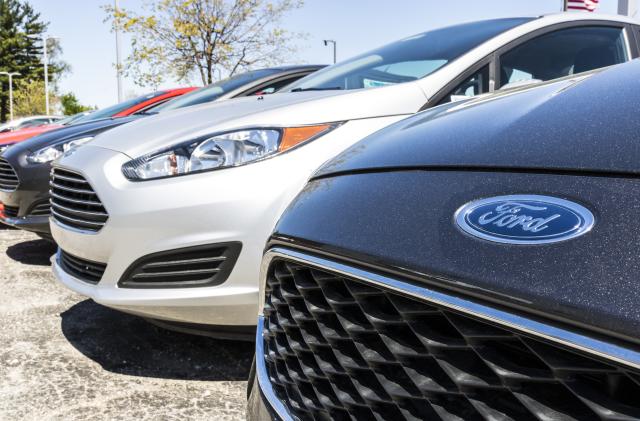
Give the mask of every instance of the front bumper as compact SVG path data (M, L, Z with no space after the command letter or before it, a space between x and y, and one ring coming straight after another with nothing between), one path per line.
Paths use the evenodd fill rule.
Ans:
M130 182L122 175L121 166L132 158L121 153L88 144L59 162L61 168L81 174L90 183L108 214L106 224L97 232L78 231L52 219L51 229L54 239L66 253L88 261L106 263L104 274L97 284L90 284L68 274L54 260L54 274L64 285L107 306L144 317L169 321L225 326L255 326L257 309L259 267L264 245L278 218L315 169L325 161L364 136L399 118L391 117L368 122L362 121L345 124L319 140L277 157L241 167L152 181ZM235 266L223 284L209 287L135 289L122 287L119 283L134 261L152 254L191 247L219 244L237 241L243 245Z
M16 228L41 234L45 236L50 235L49 222L49 216L36 216L14 217L16 218L0 216L0 222L5 224Z
M28 151L12 154L10 150L2 156L12 167L19 180L18 188L14 191L0 191L0 203L16 210L15 214L10 216L0 213L0 222L24 230L39 233L46 237L50 236L48 207L49 201L49 182L50 164L30 164L25 160Z
M268 421L280 419L264 394L256 370L256 363L254 359L252 370L253 376L249 378L249 388L247 408L246 419L252 421ZM259 340L255 342L259 347L262 342L263 341Z

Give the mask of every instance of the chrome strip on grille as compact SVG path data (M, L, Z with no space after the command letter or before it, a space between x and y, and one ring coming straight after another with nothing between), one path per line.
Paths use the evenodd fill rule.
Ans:
M640 353L617 345L537 321L433 290L425 286L417 286L382 275L322 258L305 254L295 251L278 247L265 252L261 266L259 305L264 305L266 279L271 262L276 258L281 258L311 266L403 294L478 318L570 348L636 369L640 369ZM265 361L263 339L264 319L261 309L258 324L256 342L256 359L258 380L262 391L270 404L280 417L286 420L292 419L285 407L276 396L271 385Z
M51 214L56 222L72 229L93 233L99 231L105 224L108 218L108 214L102 203L90 184L81 174L62 168L54 167L51 172L50 187L50 194Z
M17 190L20 182L16 172L6 159L0 157L0 190L8 192L12 192Z

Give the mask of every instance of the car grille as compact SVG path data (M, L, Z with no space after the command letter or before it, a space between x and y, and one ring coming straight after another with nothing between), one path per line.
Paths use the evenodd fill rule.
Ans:
M65 251L59 248L58 257L58 262L62 269L69 274L82 281L92 284L97 284L101 279L106 269L106 264L94 262L74 256L65 252Z
M50 216L51 214L51 206L49 202L44 202L46 203L41 203L36 205L30 210L29 215L30 216Z
M10 192L14 191L18 188L19 184L19 179L15 171L8 161L3 158L0 158L0 190Z
M4 213L5 217L12 218L18 217L19 211L19 207L4 205Z
M58 168L54 168L51 173L50 189L51 199L51 212L55 220L67 226L87 231L99 231L104 225L108 218L108 214L105 209L99 198L87 180L81 174Z
M263 344L266 371L276 396L293 417L301 419L510 419L519 420L552 419L635 419L640 417L640 374L608 362L599 361L431 304L355 280L297 263L275 259L269 268L265 293Z
M120 287L137 288L175 288L211 286L222 284L232 271L241 249L241 242L232 242L212 245L193 247L157 253L144 257L133 263L123 276L119 283Z

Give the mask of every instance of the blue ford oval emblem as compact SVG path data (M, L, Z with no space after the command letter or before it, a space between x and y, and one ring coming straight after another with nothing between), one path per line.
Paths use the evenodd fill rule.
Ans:
M461 207L455 214L455 221L462 230L469 234L486 240L503 243L518 244L534 244L549 243L567 240L581 235L589 231L594 226L594 216L589 210L579 204L562 199L552 197L536 195L509 195L483 199L468 203Z

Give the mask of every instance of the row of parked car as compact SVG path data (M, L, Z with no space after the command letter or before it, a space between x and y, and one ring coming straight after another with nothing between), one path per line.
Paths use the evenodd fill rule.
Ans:
M640 25L626 18L573 13L475 22L428 31L325 68L310 66L258 70L200 89L130 117L100 119L59 128L8 148L0 157L1 221L53 240L60 246L52 261L55 277L69 288L104 305L146 318L161 327L222 338L256 339L256 355L249 384L249 418L262 419L631 419L640 417L639 295L636 291L638 226L634 213L638 206L637 95L640 85Z

